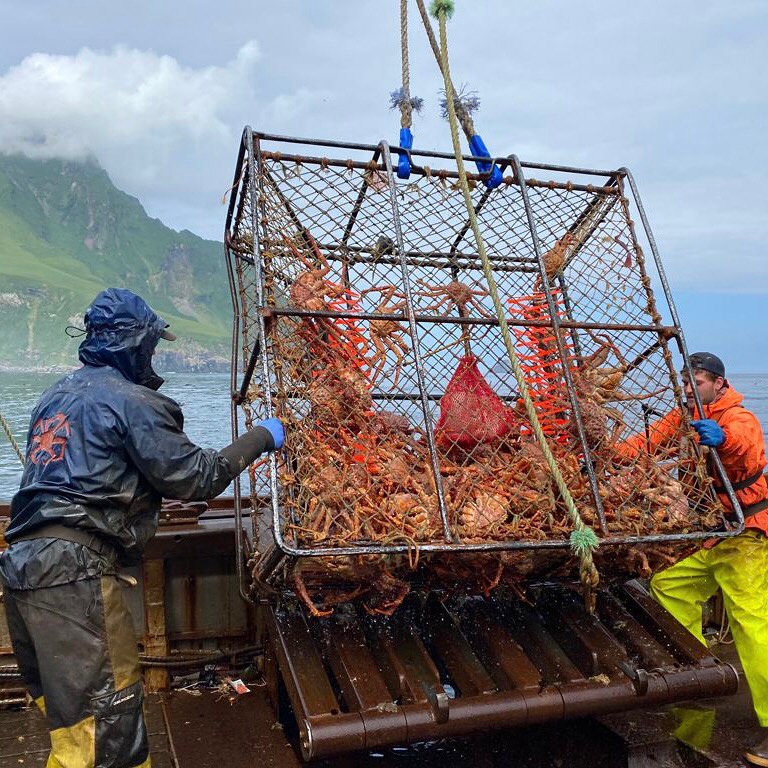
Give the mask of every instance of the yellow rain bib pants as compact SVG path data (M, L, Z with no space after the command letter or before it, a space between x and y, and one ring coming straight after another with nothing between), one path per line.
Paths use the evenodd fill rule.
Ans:
M658 602L703 643L702 624L702 606L720 588L723 594L724 602L735 644L751 693L754 707L761 727L768 727L768 538L760 531L749 529L738 536L724 540L710 549L704 548L654 576L651 581L651 593Z

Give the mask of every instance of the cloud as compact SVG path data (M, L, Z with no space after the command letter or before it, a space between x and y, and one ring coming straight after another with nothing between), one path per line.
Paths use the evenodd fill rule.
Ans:
M170 56L118 45L107 52L85 48L73 55L31 54L0 77L0 152L20 152L32 157L76 159L95 157L119 187L139 197L152 213L170 213L169 199L189 213L196 209L220 214L213 204L227 186L246 113L259 98L257 85L262 56L256 41L243 43L232 60L221 66L187 67ZM329 95L305 89L262 100L262 108L276 123L290 123ZM181 221L171 215L171 225L211 232L211 227L193 220Z
M768 290L761 243L766 211L763 183L768 157L762 137L767 98L761 79L767 59L764 42L768 13L765 0L698 0L619 2L608 12L599 0L570 3L554 0L518 5L497 1L459 5L449 33L454 80L478 91L483 104L475 125L492 152L518 154L523 160L605 168L627 165L634 171L665 263L675 285L715 287L730 290ZM105 51L86 47L71 55L31 54L0 76L0 151L23 151L31 155L96 156L118 186L137 196L152 215L179 229L187 228L209 237L221 237L224 215L218 200L231 183L241 130L246 123L270 133L375 143L381 138L396 141L400 115L389 110L389 92L400 84L399 13L378 13L372 0L321 3L292 0L260 7L259 26L233 25L202 4L186 5L183 29L173 22L179 6L140 0L130 7L80 0L78 18L49 2L34 41L22 33L43 16L28 3L9 10L0 67L18 61L32 42L41 50L70 51L101 41L125 43ZM438 91L442 84L415 7L411 6L410 53L412 92L427 99L425 111L414 122L415 146L428 149L450 149L449 129L438 113ZM252 18L252 3L235 0L227 18Z
M256 43L250 41L239 50L234 60L223 67L184 68L172 57L118 46L109 53L83 48L75 56L57 56L41 53L31 54L0 79L0 144L7 152L23 152L31 156L77 158L91 153L113 155L130 154L140 148L142 155L151 156L151 147L161 149L183 138L216 139L229 132L223 114L230 110L239 93L246 88L260 54Z

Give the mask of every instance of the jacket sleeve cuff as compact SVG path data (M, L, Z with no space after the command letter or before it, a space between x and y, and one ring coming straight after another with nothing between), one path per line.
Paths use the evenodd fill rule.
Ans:
M243 471L254 461L266 451L273 450L275 445L274 440L269 430L261 426L257 426L236 439L233 443L220 451L220 455L225 459L231 471L231 477L235 477Z

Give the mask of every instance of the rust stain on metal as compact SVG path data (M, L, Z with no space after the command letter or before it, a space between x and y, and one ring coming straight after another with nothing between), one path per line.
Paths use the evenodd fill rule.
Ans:
M169 651L166 630L165 601L165 572L163 560L149 560L144 562L144 605L146 630L144 638L145 653L149 656L167 657ZM152 692L167 689L169 684L168 670L152 668L145 671L145 685L148 692Z

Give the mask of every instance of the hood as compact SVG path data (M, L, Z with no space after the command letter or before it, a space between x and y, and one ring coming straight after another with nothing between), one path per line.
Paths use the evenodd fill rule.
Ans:
M142 298L127 289L110 288L98 294L85 313L86 338L79 346L79 358L85 365L114 367L129 381L157 390L164 380L156 374L152 367L152 356L162 333L168 324L151 309Z
M717 420L720 415L728 409L741 404L744 396L737 392L729 383L722 396L716 401L708 405L704 406L704 410L708 417Z

